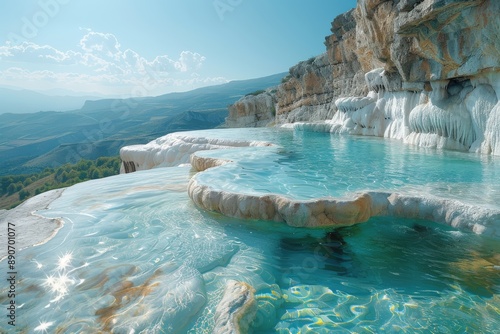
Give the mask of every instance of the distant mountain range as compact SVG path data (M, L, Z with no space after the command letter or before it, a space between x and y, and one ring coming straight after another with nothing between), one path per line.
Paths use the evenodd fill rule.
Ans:
M225 84L200 88L187 92L167 94L155 97L120 99L103 99L82 101L82 106L76 110L62 112L50 111L22 114L0 113L0 160L2 164L0 175L38 172L46 167L56 167L66 163L74 163L83 158L94 159L100 156L108 156L117 155L121 146L144 143L171 132L189 130L213 128L223 123L228 113L227 106L233 103L243 96L254 91L278 85L286 72L262 78L230 82Z
M80 109L84 104L86 100L93 100L103 98L98 96L82 95L75 96L71 95L53 95L27 90L22 90L3 87L0 87L0 114L9 113L14 113L18 114L23 113L32 113L40 111L63 111Z

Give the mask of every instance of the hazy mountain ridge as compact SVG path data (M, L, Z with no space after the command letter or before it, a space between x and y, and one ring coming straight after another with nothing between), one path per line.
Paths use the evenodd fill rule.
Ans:
M19 114L33 113L41 111L63 111L80 109L84 104L88 100L98 99L100 97L88 95L77 96L65 95L50 95L29 90L18 90L4 87L0 87L0 114L8 113Z
M1 175L37 172L46 167L55 167L69 162L74 163L83 158L92 159L102 155L117 155L121 146L145 142L174 131L214 128L222 123L227 115L227 107L249 92L279 83L285 74L282 73L257 79L234 81L225 84L200 88L187 92L166 94L154 97L90 100L86 101L81 109L64 112L56 112L52 111L27 114L0 114L0 158L2 162Z

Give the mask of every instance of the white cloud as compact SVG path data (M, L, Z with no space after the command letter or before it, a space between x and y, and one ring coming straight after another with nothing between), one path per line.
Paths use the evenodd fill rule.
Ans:
M79 44L83 51L91 53L105 57L113 58L120 55L120 44L114 35L109 33L100 33L92 31L88 33L81 39Z
M0 46L0 56L7 60L21 62L32 62L36 63L53 62L62 62L68 58L66 54L50 46L46 45L42 46L29 42L24 42L18 45L11 45L10 43L4 46Z
M150 70L157 72L163 72L168 73L175 70L176 68L176 62L165 55L161 56L157 56L152 62L144 62L143 64Z
M194 70L201 68L202 65L206 58L198 53L194 53L189 51L183 51L180 56L179 60L175 63L175 68L182 72L184 72Z
M66 87L71 86L75 89L81 89L93 85L97 86L92 91L103 89L116 95L118 89L123 92L130 91L138 85L149 86L152 94L163 93L167 91L184 90L198 87L209 84L228 82L224 78L201 77L198 72L207 58L202 55L191 51L182 51L177 58L172 58L166 55L160 55L151 60L147 59L131 49L122 50L119 42L114 34L94 32L86 29L82 29L85 33L78 45L79 49L73 50L61 51L49 45L43 45L27 42L17 45L8 43L0 47L0 56L4 63L0 72L0 82L11 84L15 82L24 83L23 87L29 82L33 84L37 83L44 88L53 88L44 86L49 83L53 86L60 85ZM52 67L47 71L48 64L58 66L57 68ZM14 66L5 68L6 63Z

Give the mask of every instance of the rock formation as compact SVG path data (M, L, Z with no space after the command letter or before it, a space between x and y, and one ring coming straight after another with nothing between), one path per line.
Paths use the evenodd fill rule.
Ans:
M294 66L276 92L276 124L327 120L328 126L320 126L322 130L343 133L377 136L399 139L410 144L500 155L500 133L498 129L500 118L500 33L500 2L492 0L359 0L355 9L337 17L332 23L332 34L326 38L326 53ZM245 115L258 112L245 107L240 113Z
M196 131L190 132L178 132L169 134L152 141L144 145L135 145L123 147L120 151L120 155L122 162L120 173L127 173L159 167L171 167L189 163L189 158L192 153L202 150L225 149L238 147L261 146L268 146L272 144L258 141L233 140L229 140L222 138L205 137L196 135Z
M276 88L270 88L265 91L252 93L247 95L232 105L228 107L229 113L224 126L233 128L238 127L262 127L274 122L275 115L276 111L275 107L276 101Z
M226 284L222 300L218 303L214 319L215 317L215 325L213 331L215 333L247 333L257 311L257 304L254 296L255 292L255 289L246 283L233 280L229 280Z
M331 117L333 115L330 103L333 97L332 83L333 81L331 66L326 53L317 57L301 62L290 69L290 74L284 78L276 93L277 104L276 123L319 120Z

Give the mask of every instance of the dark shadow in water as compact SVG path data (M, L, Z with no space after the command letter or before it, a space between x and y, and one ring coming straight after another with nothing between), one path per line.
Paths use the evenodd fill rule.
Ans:
M500 292L500 271L496 270L494 266L500 259L491 248L486 238L474 234L456 231L449 227L426 221L412 221L393 218L376 218L368 232L370 237L363 240L370 252L363 260L371 270L370 277L377 277L375 282L379 288L393 288L402 293L407 293L417 296L438 295L445 290L455 291L458 287L472 294L484 297L490 297ZM492 247L500 251L498 244Z
M328 286L333 291L337 290L356 295L368 295L373 290L393 289L399 293L411 295L416 298L420 297L437 296L446 291L461 289L478 296L489 297L500 293L500 242L482 236L458 231L452 228L428 221L405 219L390 217L376 217L365 223L329 230L313 230L284 228L281 223L236 221L230 218L222 219L218 217L217 225L224 224L227 234L237 238L250 245L257 243L267 244L263 249L272 249L270 253L265 252L266 263L275 274L276 282L282 288L303 284Z
M276 249L275 257L277 261L278 270L283 273L284 281L289 280L290 285L301 284L313 284L328 285L328 281L334 277L355 277L359 272L356 267L356 261L353 253L344 238L342 228L325 232L324 237L316 237L309 235L295 238L291 237L284 237L279 240L279 245Z
M484 241L482 237L471 234L463 233L429 222L422 221L400 220L392 218L378 218L368 223L326 231L323 237L309 235L297 237L289 236L280 238L274 254L276 268L282 276L280 285L284 288L295 285L304 284L329 286L333 290L340 289L348 293L363 294L374 288L379 289L393 289L400 293L412 295L416 297L437 296L446 290L456 290L457 286L469 293L484 297L490 297L500 292L500 262L499 247L494 245L492 249L479 245Z

